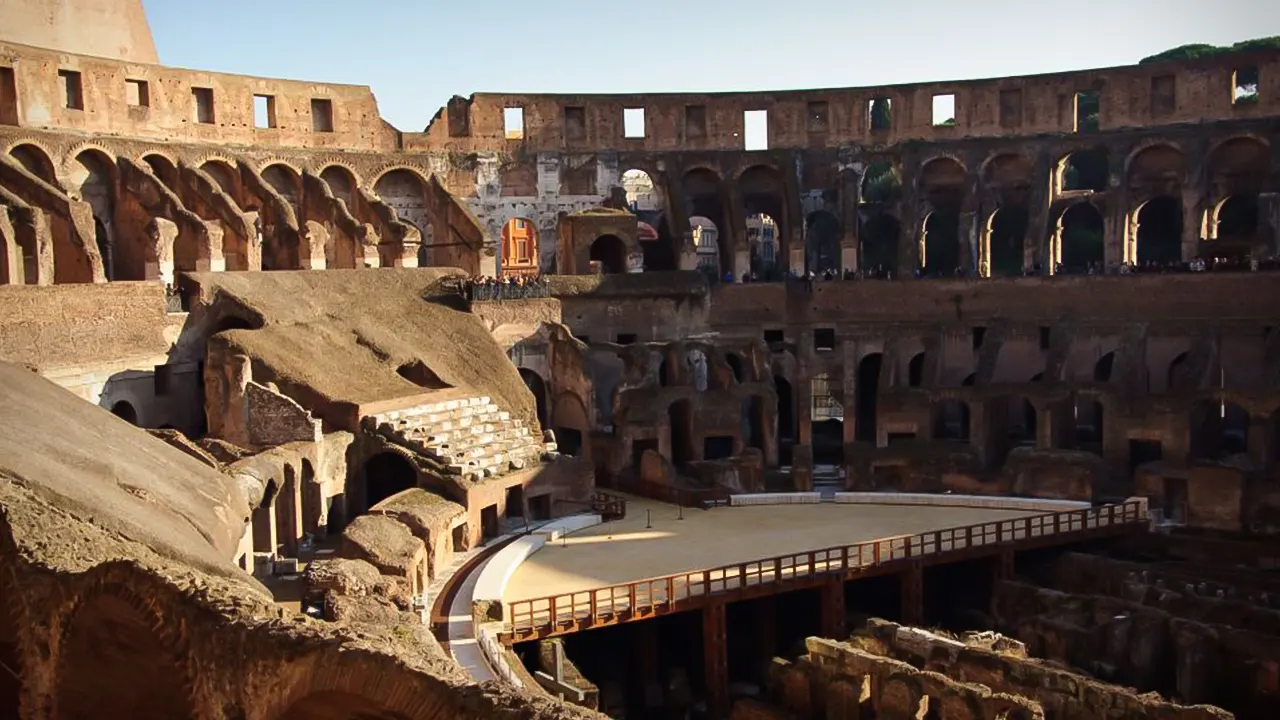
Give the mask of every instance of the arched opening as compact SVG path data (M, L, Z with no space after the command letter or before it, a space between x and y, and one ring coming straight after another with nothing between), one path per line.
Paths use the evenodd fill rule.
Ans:
M722 247L718 229L724 226L724 203L721 191L721 179L716 173L704 168L696 168L685 173L681 180L681 189L686 202L685 215L689 217L700 268L709 259L717 261L716 275L720 276L732 270L732 254L727 247ZM712 227L718 231L709 238L697 227ZM708 243L716 249L715 254L703 249L703 243ZM693 222L698 218L705 220L706 224ZM728 242L728 238L724 238L723 242Z
M38 146L31 144L22 144L14 147L9 151L9 155L19 162L27 171L54 187L59 187L54 166L47 154Z
M749 250L751 271L763 279L773 279L779 276L780 271L779 242L778 226L774 218L766 214L757 214L746 217L747 241Z
M59 717L72 718L116 717L121 718L184 718L197 716L196 709L190 703L192 692L182 670L183 661L160 633L156 619L145 615L122 597L106 594L88 599L75 611L58 652L57 691L57 708Z
M597 264L598 272L605 274L620 274L626 272L626 247L622 239L614 235L602 235L594 240L591 244L589 258L591 262Z
M1007 411L1009 415L1009 421L1007 425L1007 437L1012 446L1032 446L1036 445L1037 425L1037 412L1030 400L1024 397L1013 397L1010 401Z
M661 212L665 207L665 199L657 187L652 178L646 171L632 168L622 173L621 182L626 198L627 203L633 214L637 214L645 212Z
M114 403L111 407L112 414L133 425L138 425L138 416L135 408L130 402L121 400Z
M1095 206L1086 202L1078 202L1065 210L1058 223L1059 243L1059 262L1063 271L1074 273L1082 273L1090 268L1101 269L1105 261L1105 224L1101 213Z
M691 406L688 400L677 400L668 407L668 417L670 433L671 455L671 462L678 468L693 460L695 456L694 443L692 428L692 413Z
M882 212L875 212L864 220L860 237L860 268L871 273L882 273L896 270L898 264L900 224L895 216Z
M1104 435L1104 407L1102 403L1089 397L1082 396L1076 398L1073 408L1075 432L1075 440L1077 448L1101 455Z
M392 452L383 452L367 460L364 465L364 472L366 484L366 510L374 507L384 500L398 493L416 486L418 479L416 468L402 455Z
M1188 352L1182 352L1170 364L1167 372L1166 383L1167 392L1172 393L1186 392L1195 388L1195 382L1188 361Z
M1059 162L1057 176L1059 192L1088 191L1100 192L1109 189L1109 172L1107 152L1103 147L1071 153Z
M263 180L286 200L296 212L300 209L301 187L300 179L293 169L285 165L277 163L266 167L261 174Z
M924 274L929 277L940 277L954 275L960 266L959 241L959 213L947 211L936 211L929 214L925 221L923 251L920 264Z
M1249 415L1242 407L1224 400L1198 402L1193 409L1191 418L1192 434L1192 455L1202 459L1222 461L1248 452L1249 445L1248 440L1250 421Z
M504 224L501 234L502 247L501 264L501 275L506 276L538 274L538 240L537 229L533 221L522 218L512 218Z
M918 387L922 386L925 354L922 352L914 355L909 362L908 369L908 387Z
M879 203L888 204L896 202L901 199L901 182L899 170L891 162L882 161L869 164L863 175L860 188L860 202L865 203Z
M774 249L772 255L775 259L787 257L785 220L785 184L781 172L771 167L758 165L747 169L739 176L737 184L742 201L743 217L750 218L757 216L767 216L773 223ZM768 257L766 248L761 248L760 258ZM761 271L769 273L771 266L764 265ZM747 225L747 236L751 234L752 222Z
M810 214L806 220L805 239L805 271L817 274L831 273L837 274L841 271L840 222L831 212L817 211Z
M700 393L706 391L708 387L708 372L706 356L702 350L696 348L689 351L686 357L686 361L688 368L688 376L692 379L695 390Z
M368 698L347 692L325 691L311 694L293 703L277 718L280 720L406 720L407 715L389 710L382 705Z
M1115 356L1115 352L1108 352L1100 358L1095 364L1093 376L1094 382L1099 383L1109 383L1112 379Z
M1182 258L1182 239L1183 225L1181 200L1173 197L1161 196L1144 203L1137 213L1137 262L1141 265L1151 264L1162 265L1170 265L1180 263Z
M103 262L104 274L108 280L125 279L140 280L144 278L143 258L136 252L120 253L122 261L117 268L117 254L114 239L114 214L116 198L116 175L114 162L102 152L95 150L85 150L77 155L71 169L68 184L72 191L91 206L95 223L95 235L96 245Z
M855 439L860 442L877 442L878 404L878 389L883 357L882 353L874 353L866 356L859 362L857 372L856 419L855 432Z
M734 378L735 382L740 383L744 382L744 367L742 357L736 353L727 353L725 357L726 363L730 369Z
M1027 266L1026 260L1025 239L1029 223L1029 213L1025 205L1003 206L994 213L990 220L989 229L990 273L992 277L1012 277L1021 275Z
M1238 260L1246 259L1253 255L1254 245L1259 239L1259 204L1257 195L1234 195L1225 199L1217 208L1213 239L1202 254L1207 261L1219 258Z
M752 396L743 400L742 405L742 430L746 446L758 449L763 453L765 449L764 440L764 404L760 396Z
M814 465L839 466L843 465L844 422L844 408L840 396L838 384L834 383L829 375L822 373L811 378L811 430L813 459Z
M645 271L677 269L678 263L679 244L670 231L665 195L646 171L632 168L624 172L621 177L621 184L625 194L627 204L633 214L637 216L638 226L638 237L643 255Z
M210 176L218 186L234 200L241 202L239 190L240 186L238 173L234 168L224 162L216 160L209 160L199 168Z
M715 224L708 218L701 216L690 217L690 224L698 269L714 278L719 278L722 271L719 244L719 232Z
M773 378L778 404L777 410L778 414L779 458L780 465L791 465L791 448L795 438L795 421L796 417L792 387L789 381L776 374Z
M547 392L545 382L539 374L527 368L519 368L519 373L526 386L534 396L536 405L536 414L540 427L548 428L547 405Z
M952 399L939 402L934 407L933 435L935 440L945 441L968 442L970 438L970 412L967 404L959 400Z
M339 165L330 165L321 171L320 178L326 183L334 197L344 202L350 211L352 208L353 196L356 186L356 180L349 170Z
M173 162L163 155L153 153L143 156L143 160L160 181L171 191L178 192L178 171Z

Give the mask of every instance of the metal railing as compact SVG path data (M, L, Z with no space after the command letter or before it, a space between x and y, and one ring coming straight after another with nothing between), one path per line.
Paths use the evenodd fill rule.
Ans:
M1093 535L1148 523L1140 502L1133 502L991 522L784 555L703 570L693 571L592 589L512 602L506 605L513 640L544 636L575 625L625 621L691 606L717 595L758 588L763 595L766 587L817 580L838 573L850 577L864 574L896 564L1009 543L1022 543L1057 536L1065 540Z
M617 479L617 489L641 497L691 508L705 508L726 504L731 491L722 487L699 489L690 489L677 487L663 483L648 482L635 477Z
M600 490L594 490L591 497L591 506L592 512L600 515L605 522L626 518L626 498Z

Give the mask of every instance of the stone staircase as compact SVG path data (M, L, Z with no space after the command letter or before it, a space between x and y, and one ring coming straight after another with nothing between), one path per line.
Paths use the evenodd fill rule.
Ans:
M431 464L440 474L460 476L473 482L531 467L540 462L544 454L556 450L555 443L544 443L540 437L534 436L521 420L512 418L509 412L501 410L486 396L449 399L376 415L379 433L412 450Z

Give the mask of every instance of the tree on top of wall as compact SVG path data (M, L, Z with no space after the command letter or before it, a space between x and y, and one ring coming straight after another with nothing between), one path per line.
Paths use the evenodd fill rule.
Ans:
M1280 35L1262 38L1257 38L1236 43L1230 46L1218 46L1207 44L1190 44L1176 47L1141 59L1138 64L1175 60L1192 60L1230 53L1280 49Z

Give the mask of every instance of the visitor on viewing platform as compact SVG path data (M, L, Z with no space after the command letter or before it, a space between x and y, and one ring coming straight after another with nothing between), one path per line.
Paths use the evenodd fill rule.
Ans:
M540 276L519 275L515 276L508 275L501 278L486 276L473 277L464 281L459 289L466 299L473 301L482 301L512 299L522 299L548 297L549 289L545 280Z

